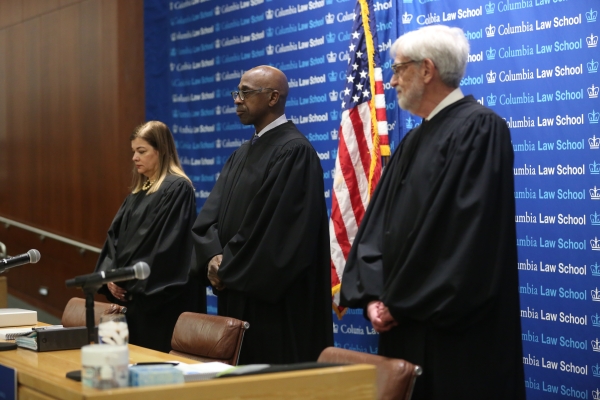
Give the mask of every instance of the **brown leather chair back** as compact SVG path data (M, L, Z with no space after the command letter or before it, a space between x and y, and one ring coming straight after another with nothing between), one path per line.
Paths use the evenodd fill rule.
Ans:
M61 322L64 327L73 327L86 326L86 316L85 299L75 297L70 299L65 308L62 315ZM116 304L94 301L94 307L95 325L98 325L101 315L106 314L125 313L126 309L127 308Z
M322 351L317 361L319 362L357 364L366 364L375 365L377 369L377 398L381 400L410 400L416 378L422 373L421 367L401 359L388 358L381 356L333 347L328 347Z
M227 317L189 312L183 312L176 322L171 342L172 350L170 354L181 356L204 362L217 361L233 365L237 364L245 330L249 328L249 323L236 319Z

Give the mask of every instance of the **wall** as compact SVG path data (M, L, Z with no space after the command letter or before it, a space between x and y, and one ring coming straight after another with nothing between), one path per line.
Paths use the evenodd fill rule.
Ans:
M0 216L100 248L112 219L126 195L130 179L130 152L128 138L133 128L144 120L143 23L143 0L90 0L3 0L0 4ZM2 224L0 228L0 242L4 242L10 255L23 253L32 248L40 250L42 257L38 264L20 267L7 272L9 292L59 317L67 299L82 292L65 289L64 281L76 275L92 272L98 255L88 251L81 254L78 249L46 238L42 241L35 235L12 226L8 228ZM39 294L40 287L47 287L48 295Z

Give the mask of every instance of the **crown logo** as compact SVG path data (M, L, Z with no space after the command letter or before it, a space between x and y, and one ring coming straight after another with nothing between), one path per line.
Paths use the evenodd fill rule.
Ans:
M219 82L220 80L221 82L221 75L218 71L216 74L215 72L215 81Z
M600 174L600 163L596 163L595 160L593 163L589 164L590 172L592 174Z
M215 92L215 97L217 98L221 98L222 96L222 94L221 89L216 89Z
M326 24L333 24L335 20L334 18L334 14L330 13L328 13L325 17Z
M402 23L405 24L410 24L413 18L413 15L411 14L407 14L409 13L405 11L405 12L402 16Z
M496 79L496 73L491 70L490 71L490 72L486 74L487 82L490 83L495 83Z
M598 42L598 36L594 36L593 32L590 36L586 38L586 42L588 46L588 48L596 47Z
M338 99L338 92L334 90L332 90L329 94L330 101L337 101Z
M339 134L338 130L334 128L330 131L330 135L332 140L338 140L338 136Z
M331 150L331 155L333 159L337 159L337 157L338 149L336 148Z
M592 296L592 300L595 301L600 301L600 290L597 288L593 290L590 290Z
M592 226L593 225L600 225L600 213L599 215L596 211L594 214L590 214L590 218Z
M596 110L592 110L592 112L588 113L588 117L590 124L598 124L598 123L600 119L600 113L595 111Z
M172 132L175 134L179 133L178 132L178 125L173 125Z
M597 337L595 340L593 340L590 342L592 346L593 351L598 352L600 352L600 341Z
M598 98L598 96L600 89L593 84L592 85L592 86L587 89L587 91L589 98Z
M272 37L274 32L274 29L272 27L268 27L266 30L266 36L268 37Z
M600 400L600 389L597 388L596 390L592 392L593 400ZM596 369L595 373L594 371L594 376L599 377L600 377L600 367L598 364L592 368L593 371L595 367ZM598 373L596 376L596 372Z
M274 11L270 9L268 9L265 13L266 20L267 19L272 19L274 15Z
M220 106L216 106L215 109L215 113L216 115L220 115L221 113L221 108Z
M178 118L178 110L174 109L173 111L172 109L172 114L173 118Z
M587 63L588 73L596 73L598 70L598 62L592 59L591 61Z
M337 58L337 54L332 51L326 55L329 63L333 63L336 62Z
M217 23L213 26L215 27L215 31L218 32L220 31L220 23Z
M216 125L216 129L217 131L221 131L221 123L217 123Z
M492 93L491 95L487 96L488 105L491 106L495 106L496 104L497 96L496 96Z
M214 14L216 15L220 15L221 8L218 6L216 6L214 10Z
M412 129L414 126L414 119L413 119L409 116L406 120L405 127L408 129Z
M486 56L487 60L495 60L496 50L490 47L490 49L486 50Z
M217 148L221 148L221 141L220 139L216 139L215 142L215 147Z
M326 36L326 39L327 43L334 43L335 41L335 34L333 32L329 32Z
M220 65L221 61L220 60L221 57L220 56L216 56L215 59L215 63L216 65Z
M338 333L339 329L338 324L334 323L333 324L333 331L334 333Z
M272 45L268 45L266 48L266 51L267 55L273 55L274 51L274 47Z
M485 28L487 38L488 37L493 37L495 36L495 32L496 28L490 24L489 26Z
M220 39L216 39L215 42L215 48L220 48L221 43Z
M328 77L329 81L333 82L337 81L337 73L334 71L330 71L332 72L328 73Z
M597 261L595 264L591 265L590 264L590 269L593 276L600 276L600 266ZM600 327L600 316L598 316L598 324Z
M170 55L172 57L176 56L176 48L171 48Z
M333 0L326 0L326 5L329 5L333 4Z
M597 363L596 365L592 366L592 371L594 376L599 377L600 377L600 365ZM596 389L596 391L591 393L593 393L593 398L596 400L600 400L600 390Z
M593 137L594 138L589 138L588 141L590 148L591 149L596 149L600 148L600 138L596 138L595 134Z
M486 13L487 14L493 14L495 11L495 4L490 1L489 3L485 5Z
M589 23L592 22L596 22L597 15L597 11L590 9L591 10L585 13L587 22Z
M170 63L170 70L173 71L174 71L175 67L175 64L174 63Z
M329 114L332 120L334 120L334 121L338 119L339 113L338 111L334 110L329 113Z

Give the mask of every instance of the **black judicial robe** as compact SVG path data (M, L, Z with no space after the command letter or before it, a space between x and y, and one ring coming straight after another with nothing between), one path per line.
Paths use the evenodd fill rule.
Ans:
M308 141L290 121L264 133L253 145L247 141L231 155L224 167L193 228L198 265L206 271L207 264L214 255L224 254L218 274L226 289L214 292L218 295L218 314L248 321L250 326L244 337L239 363L285 363L315 361L323 349L333 343L332 327L328 221L324 195L323 173L318 156Z
M379 354L404 359L423 366L425 372L418 380L413 399L524 399L524 380L522 359L513 177L513 152L509 130L504 120L469 96L447 107L429 121L408 133L391 159L374 194L356 237L343 274L341 290L342 305L365 308L370 300L382 300L399 325L380 335Z
M147 280L133 280L116 283L128 291L130 300L122 303L111 295L105 284L98 292L105 294L109 301L127 306L128 310L126 314L130 335L130 343L165 352L170 351L170 341L176 320L183 311L206 311L206 303L205 296L199 296L197 278L188 276L195 261L191 231L196 214L194 189L186 179L175 175L168 175L156 192L146 196L145 190L128 196L117 213L109 229L107 238L97 263L96 271L116 269L131 266L140 261L148 262L151 272Z

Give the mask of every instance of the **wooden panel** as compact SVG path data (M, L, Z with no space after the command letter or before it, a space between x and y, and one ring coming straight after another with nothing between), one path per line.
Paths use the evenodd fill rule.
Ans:
M120 1L116 0L60 0L58 9L50 10L57 2L38 3L34 0L0 0L0 22L8 26L0 29L0 155L0 215L68 238L98 247L102 246L110 223L127 194L131 178L130 144L128 139L131 132L144 119L143 61L143 0ZM9 291L44 305L45 309L58 317L70 295L53 297L59 289L64 289L64 280L93 270L96 256L85 255L85 262L77 262L77 250L48 239L42 257L46 268L54 271L42 282L23 271L10 272ZM30 243L23 232L16 234L16 228L0 230L0 240L13 246ZM51 288L51 296L44 298L36 294L41 284ZM22 21L20 7L27 10L29 19ZM29 245L20 252L25 252L34 245Z
M0 29L16 24L22 21L22 7L21 0L2 0L0 3Z
M22 16L23 20L25 20L51 12L55 10L60 7L60 0L22 0Z

